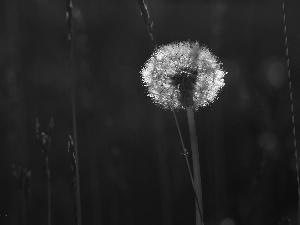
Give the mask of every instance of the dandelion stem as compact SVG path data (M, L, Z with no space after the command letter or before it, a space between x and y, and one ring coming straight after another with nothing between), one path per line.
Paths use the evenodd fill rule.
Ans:
M201 213L199 201L198 197L196 193L194 181L193 175L192 174L189 159L188 161L187 151L184 144L180 128L178 122L176 114L174 108L172 111L174 116L177 128L180 138L183 150L183 153L185 157L188 168L189 173L191 180L192 185L195 196L196 201L198 210L202 218L202 213Z
M190 106L186 107L189 128L192 154L193 166L194 178L194 182L196 193L196 199L198 198L199 199L200 207L200 211L199 213L196 209L196 225L203 225L203 213L202 192L201 182L200 165L199 158L198 145L196 131L195 124L193 108ZM197 199L195 202L197 209Z

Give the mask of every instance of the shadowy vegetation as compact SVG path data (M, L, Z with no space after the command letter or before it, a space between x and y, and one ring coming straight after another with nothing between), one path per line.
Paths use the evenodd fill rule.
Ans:
M0 92L0 147L0 225L77 224L111 224L146 225L195 224L195 197L186 163L192 159L186 153L191 147L185 113L178 110L176 114L182 137L186 146L182 146L172 112L164 111L153 105L145 93L139 73L143 65L156 48L169 43L186 41L202 43L218 56L228 74L224 78L226 84L215 103L197 112L194 117L199 151L203 197L203 212L205 225L255 224L259 225L278 224L283 225L298 224L298 186L294 144L298 137L299 87L299 37L300 1L285 1L285 19L283 24L282 1L168 1L146 1L151 20L139 12L142 1L136 2L103 0L75 1L54 1L35 0L31 1L3 0L0 4L0 69L1 73ZM48 131L41 129L41 125L49 123L49 118L55 118L55 129L51 119ZM187 69L186 75L194 73ZM291 113L291 99L294 105Z

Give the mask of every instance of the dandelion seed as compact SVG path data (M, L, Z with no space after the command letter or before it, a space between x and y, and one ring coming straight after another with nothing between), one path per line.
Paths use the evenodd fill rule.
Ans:
M152 98L153 102L165 109L185 109L190 106L195 110L208 105L216 99L218 93L224 85L224 77L226 73L222 70L221 65L222 65L214 55L204 46L199 46L199 42L178 42L164 45L157 49L146 63L141 71L142 79L144 86L148 88L148 95Z

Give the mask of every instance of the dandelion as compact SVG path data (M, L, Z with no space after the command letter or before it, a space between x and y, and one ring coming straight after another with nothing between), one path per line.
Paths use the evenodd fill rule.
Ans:
M148 94L156 104L160 105L163 109L186 109L189 105L195 110L208 105L215 100L219 91L224 85L224 76L226 73L222 70L221 65L218 61L217 57L212 54L205 46L199 46L198 42L193 43L189 42L179 42L162 46L155 51L150 59L145 64L141 72L143 83L148 89Z
M196 225L204 225L203 214L202 191L199 156L197 137L194 116L194 112L200 108L207 106L215 100L219 92L224 85L224 77L226 73L222 70L221 65L217 58L204 46L199 46L199 42L179 42L162 46L156 50L141 70L142 80L144 84L148 89L148 94L152 99L154 103L165 109L172 109L176 120L174 109L186 109L187 113L193 162L193 174L194 176L192 181L195 193L195 199L196 211ZM185 155L186 155L186 150L184 146L177 120L176 121ZM189 163L187 163L190 171Z

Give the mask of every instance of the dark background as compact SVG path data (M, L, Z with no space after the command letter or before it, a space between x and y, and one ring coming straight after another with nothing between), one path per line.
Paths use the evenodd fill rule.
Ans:
M154 24L155 35L159 45L177 41L197 41L209 47L219 58L228 73L225 78L225 85L216 102L195 114L200 156L204 203L205 224L240 225L252 224L259 225L278 224L283 216L288 216L295 225L298 199L293 139L291 105L284 42L282 1L276 0L237 1L147 0L148 8ZM152 103L141 83L139 71L152 52L153 47L139 10L137 1L97 0L74 1L74 47L76 86L76 111L77 115L82 211L83 225L113 224L147 225L194 224L195 212L193 192L174 119L171 111L164 111ZM67 2L60 0L1 0L0 8L0 224L20 224L17 180L12 174L12 163L28 168L32 172L31 199L28 209L28 224L47 224L47 199L44 161L35 133L35 121L38 116L42 127L46 129L52 116L55 123L49 160L51 172L52 224L76 224L75 201L72 180L72 174L67 152L68 135L73 133L70 90L72 86L65 14ZM299 90L300 52L300 3L296 0L286 1L286 18L297 138L300 118ZM189 150L189 138L186 114L180 110L177 114L185 143Z

